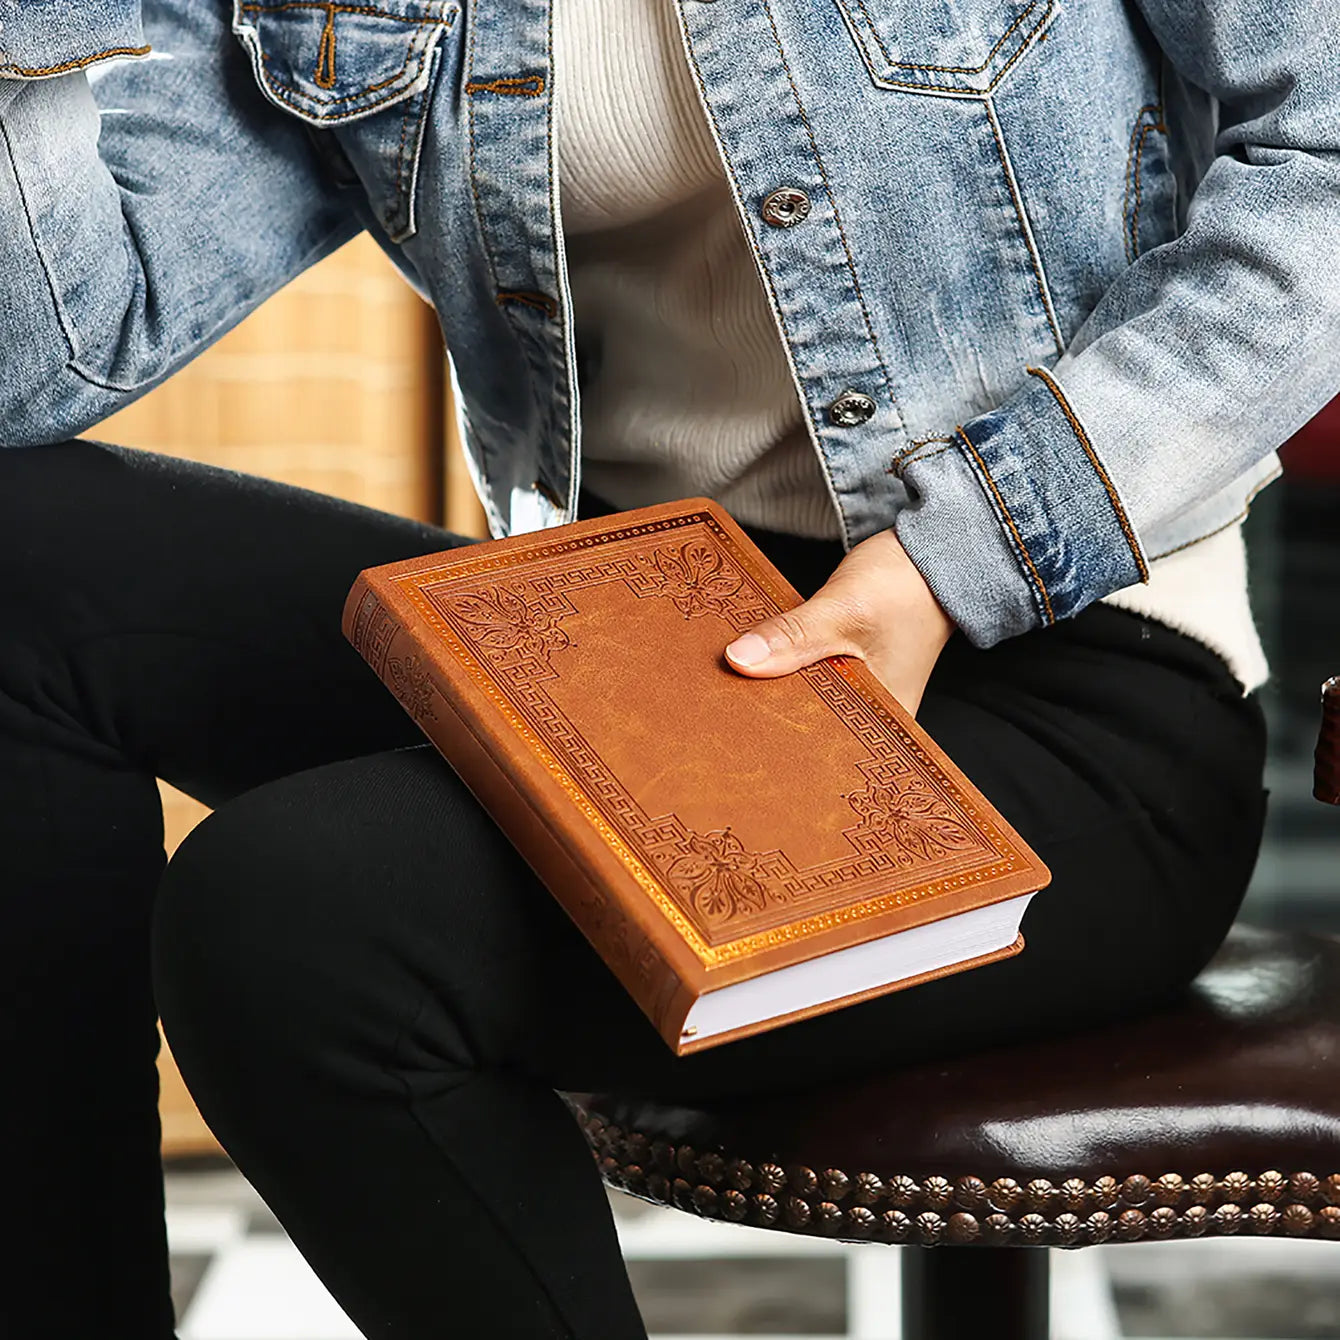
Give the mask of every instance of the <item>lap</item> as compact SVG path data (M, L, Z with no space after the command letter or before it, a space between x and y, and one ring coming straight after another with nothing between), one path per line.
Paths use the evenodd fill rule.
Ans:
M169 951L191 944L189 971L232 973L250 982L251 1007L344 1039L374 1066L394 1062L428 1074L438 1064L512 1068L561 1090L623 1090L679 1099L776 1088L1062 1031L1150 1008L1179 991L1217 946L1234 917L1253 864L1262 818L1260 717L1213 655L1166 630L1146 628L1131 616L1103 608L991 652L956 646L937 673L921 716L930 731L1049 863L1055 877L1025 918L1026 951L1014 958L688 1058L676 1059L456 775L426 746L346 760L277 780L223 807L184 847L168 876Z

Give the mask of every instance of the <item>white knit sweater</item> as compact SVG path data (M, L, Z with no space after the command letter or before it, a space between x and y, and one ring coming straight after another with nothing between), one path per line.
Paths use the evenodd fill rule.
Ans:
M562 220L579 342L596 357L582 400L583 482L612 503L626 509L683 496L712 496L741 522L800 535L836 539L842 535L774 320L685 59L672 0L554 0L555 90ZM1182 552L1151 564L1151 582L1108 596L1108 602L1138 611L1203 641L1222 655L1248 690L1265 681L1266 665L1250 613L1241 527L1234 526Z

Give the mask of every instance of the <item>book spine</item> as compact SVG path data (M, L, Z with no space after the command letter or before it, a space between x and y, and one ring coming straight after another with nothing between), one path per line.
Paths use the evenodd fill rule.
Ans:
M397 611L398 591L361 574L344 605L343 633L424 732L560 904L674 1052L683 1051L682 1028L695 996L654 944L619 907L615 899L592 878L487 747L445 691L432 661L412 633L412 622Z

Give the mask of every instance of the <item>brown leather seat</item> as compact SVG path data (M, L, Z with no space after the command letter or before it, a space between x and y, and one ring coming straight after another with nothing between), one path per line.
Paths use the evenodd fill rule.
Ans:
M683 1109L613 1096L576 1096L574 1106L606 1180L640 1196L704 1216L794 1232L906 1244L1083 1246L1093 1243L1243 1232L1340 1239L1340 938L1237 928L1178 1010L1082 1036L928 1065L795 1096Z

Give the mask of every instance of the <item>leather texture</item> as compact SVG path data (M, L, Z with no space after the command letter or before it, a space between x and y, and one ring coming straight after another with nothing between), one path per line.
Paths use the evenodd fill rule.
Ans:
M606 1179L646 1197L704 1214L765 1226L887 1241L1076 1245L1099 1241L1243 1231L1340 1238L1340 938L1238 928L1194 985L1184 1007L1096 1032L924 1065L820 1090L700 1107L675 1107L615 1096L570 1095Z
M1340 806L1340 675L1327 681L1322 690L1322 720L1315 759L1315 773L1314 794L1318 800Z
M472 545L362 573L345 607L345 633L472 789L677 1051L724 1043L754 1028L694 1040L680 1034L689 1006L705 991L1041 888L1050 877L1042 863L858 660L837 657L778 680L753 680L731 671L722 654L729 640L801 598L722 508L708 499L691 499L585 520L557 530Z

